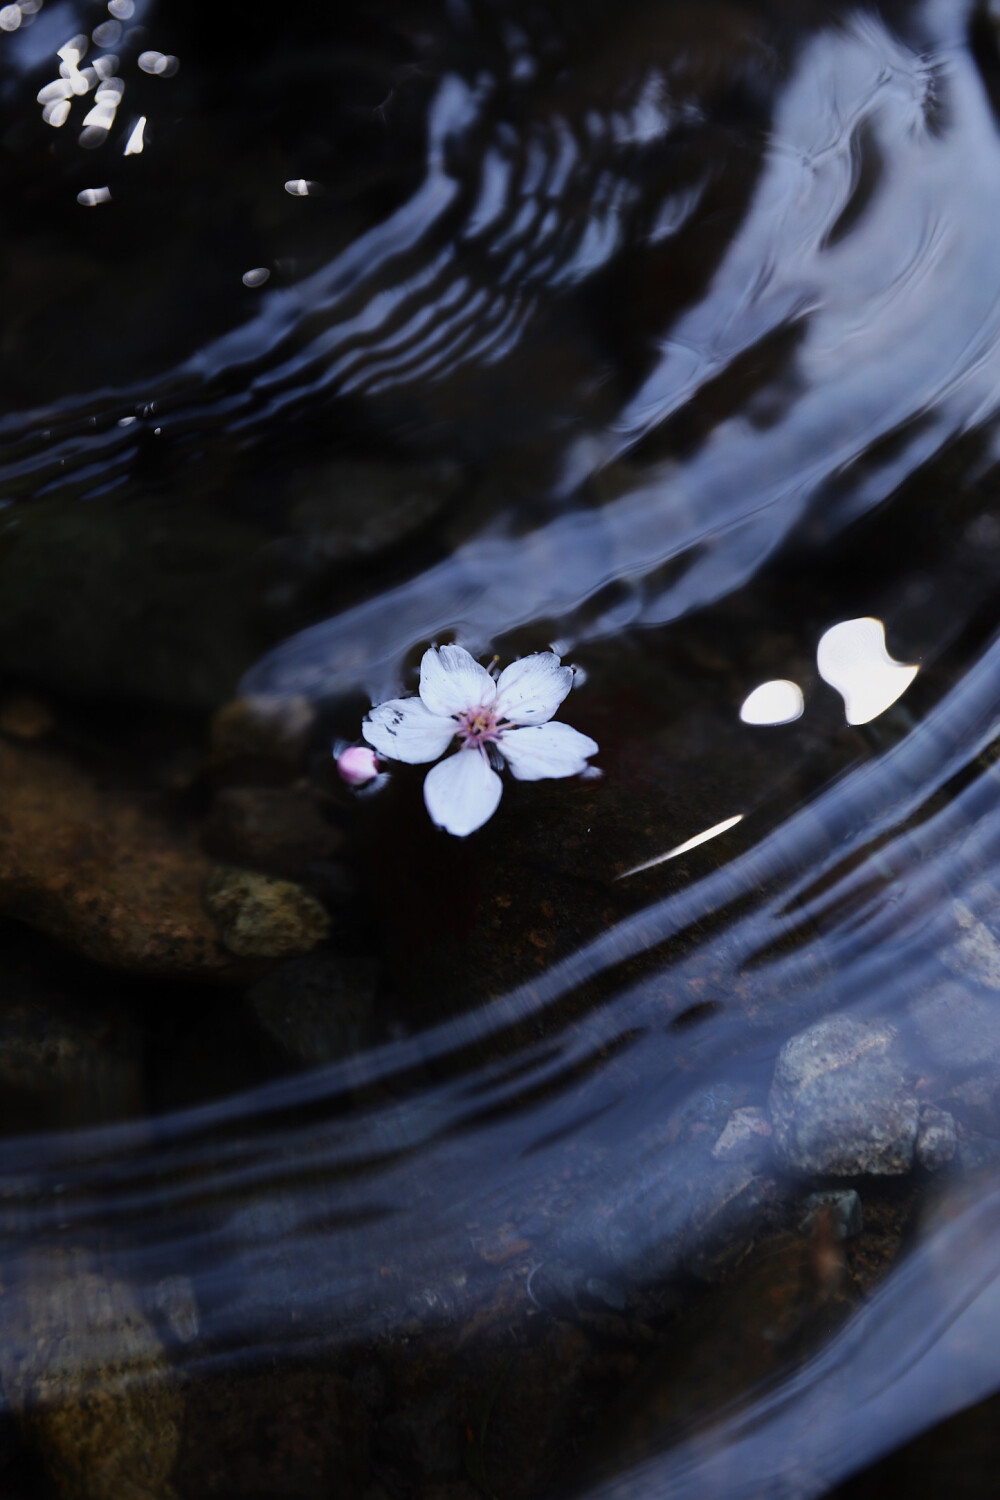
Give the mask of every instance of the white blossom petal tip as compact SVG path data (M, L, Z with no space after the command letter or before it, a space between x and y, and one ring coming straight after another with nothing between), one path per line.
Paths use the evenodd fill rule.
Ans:
M382 756L412 764L425 763L437 759L448 747L456 731L454 720L431 713L421 698L390 700L372 709L362 726L362 732L366 741Z
M587 758L597 753L599 748L594 740L560 721L515 729L504 734L500 748L515 778L521 780L534 780L565 777L581 773L587 768Z
M432 713L449 717L458 715L475 706L488 707L493 704L497 689L493 678L464 648L454 645L446 645L439 648L431 647L423 655L420 672L420 698Z
M433 822L455 836L465 837L482 827L495 812L502 794L502 780L489 765L485 753L463 749L430 769L424 781L424 801Z
M551 719L573 686L573 669L562 665L559 658L553 651L522 658L504 669L497 685L495 708L499 717L519 726L544 724Z

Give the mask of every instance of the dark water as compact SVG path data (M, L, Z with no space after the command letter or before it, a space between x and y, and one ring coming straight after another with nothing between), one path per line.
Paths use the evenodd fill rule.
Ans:
M80 139L100 78L71 96L65 124L45 123L37 93L58 74L57 48L109 20L101 8L48 0L0 37L5 300L0 497L0 671L6 693L49 706L52 739L3 730L25 756L59 756L208 845L228 782L209 749L211 716L234 695L295 702L310 724L294 783L343 837L337 859L306 853L290 869L334 914L325 954L377 973L355 1044L261 1064L241 983L142 967L0 869L4 914L60 941L73 958L8 928L10 1002L62 994L143 1054L141 1096L116 1109L4 1117L0 1267L9 1348L60 1338L55 1287L85 1375L106 1387L117 1338L71 1310L81 1265L129 1291L179 1387L244 1368L332 1370L356 1386L373 1359L420 1403L444 1389L470 1445L461 1471L389 1452L384 1407L359 1495L491 1494L803 1496L853 1484L939 1493L935 1428L998 1389L1000 888L997 412L1000 405L1000 60L990 10L951 0L877 7L765 4L373 4L341 16L142 3L77 63L114 52L123 86L108 129ZM328 746L357 738L367 704L413 689L421 652L444 639L503 661L554 645L580 670L562 717L599 742L601 778L507 785L495 819L465 842L431 829L410 767L356 800L334 779ZM947 1163L845 1179L712 1153L734 1110L767 1111L777 1056L787 1040L827 1015L893 1027L908 1099L955 1122ZM850 724L815 655L824 630L868 615L884 622L891 657L920 668L908 690L866 723ZM857 1244L800 1228L807 1192L856 1187L867 1225ZM30 1423L23 1493L113 1494L119 1480L67 1479ZM747 694L773 678L802 688L803 716L778 727L740 722ZM560 1421L529 1463L525 1413L506 1407L509 1365ZM870 1466L919 1437L932 1457L899 1472ZM552 1329L576 1329L590 1358L551 1355ZM273 979L281 1006L302 1003L287 964ZM983 1493L985 1468L948 1476L960 1493ZM468 1374L463 1340L479 1338L482 1388ZM36 1371L27 1406L60 1401ZM23 1415L23 1391L7 1369L7 1403Z

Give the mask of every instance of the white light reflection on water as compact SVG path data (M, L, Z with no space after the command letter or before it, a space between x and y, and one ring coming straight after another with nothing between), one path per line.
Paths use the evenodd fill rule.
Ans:
M156 50L147 50L139 54L137 61L139 68L144 72L152 76L169 77L176 73L179 67L179 60L174 56L162 53Z
M126 143L123 154L127 156L140 154L144 148L144 132L147 121L145 116L140 116L133 128Z
M817 667L822 678L839 692L844 700L847 722L853 726L868 723L886 711L909 688L920 668L902 664L891 657L886 647L884 624L874 617L862 617L836 624L823 634L817 648Z
M615 878L620 880L647 870L690 851L717 837L742 821L744 814L737 814L722 821L651 859L622 873Z
M802 691L795 682L785 679L775 679L761 684L748 695L740 708L740 719L746 724L764 726L777 726L792 722L801 717L804 711L804 701Z

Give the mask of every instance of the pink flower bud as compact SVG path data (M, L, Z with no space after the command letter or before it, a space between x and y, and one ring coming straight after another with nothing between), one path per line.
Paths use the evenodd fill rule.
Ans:
M347 785L355 788L363 786L379 775L376 754L369 746L350 746L339 754L336 758L337 769L340 776Z

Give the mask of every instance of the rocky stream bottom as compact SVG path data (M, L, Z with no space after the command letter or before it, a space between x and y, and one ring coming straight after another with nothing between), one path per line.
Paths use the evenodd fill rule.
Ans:
M0 1201L11 1270L0 1289L0 1371L6 1407L0 1423L0 1492L9 1500L154 1500L259 1497L287 1500L519 1500L575 1493L684 1437L812 1355L864 1303L901 1254L1000 1162L1000 949L997 894L981 883L972 904L952 903L952 935L933 978L897 1021L834 1009L785 1037L764 1074L693 1091L683 1108L650 1125L669 1147L670 1212L658 1228L656 1193L625 1207L591 1187L587 1208L553 1229L560 1197L601 1179L597 1157L569 1146L542 1202L507 1220L470 1220L445 1267L406 1253L370 1269L395 1310L356 1337L340 1312L314 1316L309 1338L263 1341L221 1354L205 1334L203 1296L183 1265L130 1281L114 1251L123 1230L95 1205L88 1235L51 1234L25 1255L14 1210ZM0 1121L9 1144L38 1131L146 1121L151 1140L161 1113L358 1055L408 1029L406 965L386 939L352 839L359 808L318 753L312 712L302 701L238 701L216 715L208 742L133 723L120 760L42 699L14 694L0 704L0 770L6 790L0 833L0 903L4 916L0 1005ZM544 968L561 943L561 889L578 878L564 846L562 875L530 861L511 895L498 875L487 939L507 943L495 986ZM990 1402L848 1484L845 1494L933 1493L989 1461ZM681 1020L713 1013L709 982L673 1005ZM139 741L151 776L139 787L122 770ZM262 1226L281 1209L263 1191L248 1210ZM643 1221L642 1253L629 1259L629 1230ZM508 941L501 923L513 905L521 940ZM422 966L439 989L444 962ZM606 920L607 891L596 893L597 921ZM289 1276L309 1274L289 1250ZM301 1318L289 1296L288 1329Z

